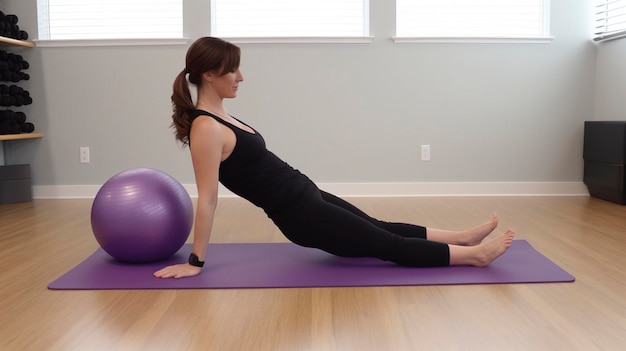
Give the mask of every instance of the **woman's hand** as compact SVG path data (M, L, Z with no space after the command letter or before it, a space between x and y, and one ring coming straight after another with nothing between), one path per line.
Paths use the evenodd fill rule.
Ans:
M180 278L189 277L197 275L201 272L201 267L193 266L187 263L179 264L166 267L154 273L154 276L158 278Z

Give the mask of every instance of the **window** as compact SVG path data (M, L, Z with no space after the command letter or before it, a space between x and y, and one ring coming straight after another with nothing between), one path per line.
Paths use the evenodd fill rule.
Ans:
M368 0L212 0L212 35L220 37L363 37L369 35Z
M596 0L596 12L595 25L594 40L598 41L602 41L620 38L626 36L626 0Z
M548 18L549 0L544 0L396 0L396 35L399 39L403 37L420 38L502 38L515 39L546 38L549 34Z
M158 38L182 38L183 34L182 0L38 0L38 14L39 40L90 39L135 39Z

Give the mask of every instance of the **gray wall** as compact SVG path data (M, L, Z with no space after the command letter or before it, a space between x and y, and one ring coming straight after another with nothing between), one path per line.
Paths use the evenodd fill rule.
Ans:
M594 120L626 120L626 67L624 63L626 62L626 39L600 43L597 50L597 65L595 114Z
M582 122L594 117L596 47L590 42L591 1L551 0L551 31L556 40L549 44L394 44L389 38L394 35L394 2L385 0L371 0L371 31L375 38L372 44L242 44L244 81L237 99L227 102L230 113L255 126L266 137L269 148L319 182L557 182L582 181ZM187 184L194 182L188 151L177 146L169 129L171 82L183 66L187 46L39 48L22 52L31 63L29 88L35 101L29 108L29 117L46 136L41 140L9 144L10 163L26 162L32 165L33 185L66 185L101 184L113 174L126 168L145 166L160 168ZM192 40L208 34L210 5L208 1L185 1L185 35ZM4 9L20 16L20 25L36 38L36 0L7 0ZM419 162L419 144L431 144L432 162ZM79 164L79 146L90 146L92 163Z

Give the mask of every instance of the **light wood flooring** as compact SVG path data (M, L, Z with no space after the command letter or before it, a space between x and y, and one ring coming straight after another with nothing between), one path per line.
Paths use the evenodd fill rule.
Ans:
M47 285L90 255L98 247L90 228L91 200L38 200L22 204L0 205L0 351L79 350L414 350L624 350L626 343L626 207L590 197L424 197L420 198L352 198L348 200L380 219L418 223L432 227L460 229L482 223L496 210L500 219L499 233L509 227L516 228L518 239L526 239L539 251L576 277L575 283L353 288L211 290L81 291L49 291ZM278 242L286 240L262 212L239 198L220 199L212 242Z

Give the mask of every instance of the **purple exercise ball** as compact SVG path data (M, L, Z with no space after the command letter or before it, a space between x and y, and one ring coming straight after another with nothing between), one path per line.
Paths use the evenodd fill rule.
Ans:
M188 238L193 224L193 205L188 193L178 181L166 173L159 170L148 168L135 168L120 172L109 179L99 190L94 200L91 211L91 223L94 236L104 251L119 261L130 263L145 263L163 260L173 256L184 244Z

